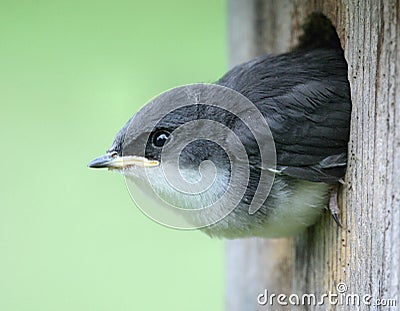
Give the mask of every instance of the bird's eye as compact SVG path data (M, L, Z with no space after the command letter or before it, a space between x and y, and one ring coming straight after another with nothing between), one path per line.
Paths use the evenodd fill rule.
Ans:
M170 135L170 133L164 130L163 130L155 133L153 137L153 145L156 147L161 147L165 144L168 139Z

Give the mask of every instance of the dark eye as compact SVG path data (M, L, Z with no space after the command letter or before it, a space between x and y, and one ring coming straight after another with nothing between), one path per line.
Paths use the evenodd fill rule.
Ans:
M168 139L170 135L170 133L164 130L156 132L153 136L153 145L156 147L161 147L165 144Z

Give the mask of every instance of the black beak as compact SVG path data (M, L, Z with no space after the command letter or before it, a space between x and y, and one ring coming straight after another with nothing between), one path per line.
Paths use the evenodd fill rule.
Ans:
M107 154L102 156L101 156L89 162L87 166L91 168L107 168L113 165L111 165L115 157L116 156L112 157L112 154Z
M99 157L95 159L88 163L88 167L93 168L101 168L118 169L122 169L130 166L151 167L159 166L159 162L156 160L149 160L144 157L132 156L119 156L115 151Z

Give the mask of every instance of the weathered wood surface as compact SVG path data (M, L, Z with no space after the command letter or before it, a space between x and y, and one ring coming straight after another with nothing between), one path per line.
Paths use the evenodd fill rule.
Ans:
M232 66L262 53L277 53L286 51L296 43L302 21L311 12L320 11L330 18L337 29L348 63L353 105L348 169L345 189L341 193L343 228L338 228L327 213L319 223L300 236L292 239L280 240L253 239L229 241L226 246L226 311L279 310L400 310L399 288L400 268L400 5L398 0L329 1L283 0L230 0L228 6L230 41L230 62ZM378 299L395 299L398 306L368 306L360 302L360 306L342 306L325 304L321 306L280 306L275 302L274 306L257 304L257 296L267 288L269 293L298 294L313 293L317 295L331 292L336 293L339 282L347 285L346 294L371 295L371 305Z

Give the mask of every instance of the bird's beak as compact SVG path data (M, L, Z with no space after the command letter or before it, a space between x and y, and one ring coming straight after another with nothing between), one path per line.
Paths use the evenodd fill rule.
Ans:
M158 166L159 162L155 160L150 160L144 157L132 156L120 156L110 153L105 155L104 155L97 158L88 163L88 167L93 168L101 168L118 169L122 169L130 166L151 167Z

